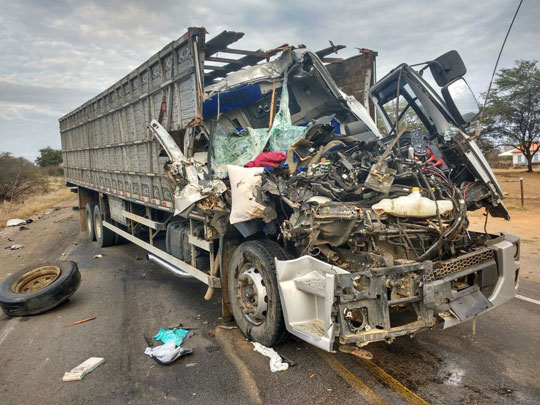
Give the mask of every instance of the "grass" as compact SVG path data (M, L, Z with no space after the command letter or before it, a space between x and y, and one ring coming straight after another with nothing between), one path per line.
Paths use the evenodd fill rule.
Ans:
M61 177L48 177L49 187L47 192L43 193L41 192L25 196L24 201L6 202L0 203L0 229L4 228L8 220L13 218L26 219L51 207L56 205L61 202L74 198L75 194L71 193L69 188L65 187L65 180Z

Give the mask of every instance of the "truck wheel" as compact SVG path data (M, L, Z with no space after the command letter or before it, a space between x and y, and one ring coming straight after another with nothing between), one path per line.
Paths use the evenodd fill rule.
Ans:
M85 211L87 233L91 241L95 241L96 239L95 233L94 218L94 210L95 204L90 202L86 204Z
M101 210L98 204L94 208L94 227L96 240L99 247L107 247L113 245L115 240L115 233L108 229L103 226L103 219Z
M81 276L76 263L69 260L57 263L32 266L11 275L0 284L0 305L5 313L9 316L20 316L35 315L51 309L66 301L76 291L80 284Z
M278 244L273 241L267 240L261 241L255 240L245 242L238 246L232 256L229 267L228 286L231 308L238 327L248 339L256 341L266 346L272 346L284 340L287 335L280 300L276 275L274 257L284 261L287 257L285 253Z

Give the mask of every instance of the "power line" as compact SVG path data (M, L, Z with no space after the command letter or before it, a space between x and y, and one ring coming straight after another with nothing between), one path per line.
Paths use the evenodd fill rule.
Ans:
M479 119L476 131L473 137L469 138L468 142L476 139L480 134L482 121L488 98L490 94L491 89L499 62L504 48L518 13L523 2L523 0L520 0L509 27L507 31L503 42L499 52L493 72L491 78L486 95L482 109Z

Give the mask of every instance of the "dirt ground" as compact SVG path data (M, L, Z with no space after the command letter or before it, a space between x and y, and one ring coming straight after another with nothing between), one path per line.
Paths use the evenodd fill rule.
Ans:
M503 169L494 170L505 196L504 202L508 209L511 217L510 222L500 218L488 217L487 232L504 232L516 234L521 238L521 260L522 264L520 278L535 282L540 283L540 170L529 174L525 170ZM474 212L469 213L470 230L483 231L485 219L482 209ZM524 208L520 209L520 178L523 178L524 192Z

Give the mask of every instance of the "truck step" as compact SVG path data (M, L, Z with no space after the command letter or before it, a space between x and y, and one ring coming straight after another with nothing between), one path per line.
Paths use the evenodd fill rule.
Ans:
M308 335L316 339L322 339L325 335L324 322L319 319L313 319L311 320L292 324L292 327L300 333Z
M298 279L295 279L295 285L297 289L313 295L325 298L325 292L326 282L324 278L318 277L314 277L310 274Z

